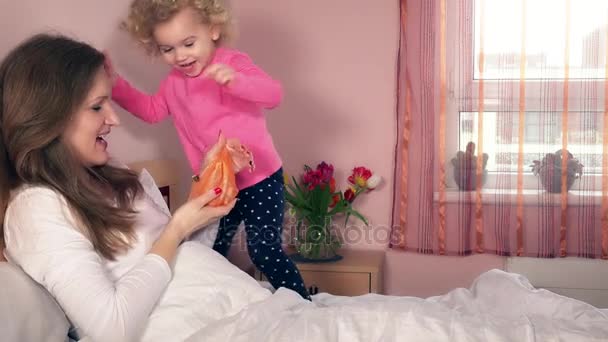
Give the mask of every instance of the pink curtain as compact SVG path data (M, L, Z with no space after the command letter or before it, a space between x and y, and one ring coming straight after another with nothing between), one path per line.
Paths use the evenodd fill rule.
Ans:
M570 0L401 0L401 33L398 76L398 140L396 160L392 242L390 247L430 254L465 255L480 253L541 257L576 256L608 259L608 83L608 5L605 1L585 0L574 6Z

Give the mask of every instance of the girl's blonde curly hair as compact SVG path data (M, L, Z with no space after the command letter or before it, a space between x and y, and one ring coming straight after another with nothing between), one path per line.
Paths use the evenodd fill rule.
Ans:
M225 0L134 0L131 5L127 19L121 23L121 27L127 31L135 40L142 44L147 53L151 55L158 55L159 51L153 36L154 29L157 24L167 21L174 15L181 10L189 7L195 10L200 16L203 23L209 25L217 25L220 29L220 36L215 44L222 45L228 43L234 38L234 32L232 18L228 7Z

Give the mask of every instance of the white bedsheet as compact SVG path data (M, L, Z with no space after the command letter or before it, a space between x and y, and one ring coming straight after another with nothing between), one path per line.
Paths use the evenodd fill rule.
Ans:
M233 341L237 342L276 341L441 341L608 341L608 315L585 303L533 288L524 276L493 270L482 274L469 289L456 289L445 295L426 299L375 295L355 297L341 297L324 294L314 296L313 304L304 300L290 290L280 289L273 294L209 248L193 242L182 245L176 261L174 280L160 301L150 320L143 340L147 342L166 341Z

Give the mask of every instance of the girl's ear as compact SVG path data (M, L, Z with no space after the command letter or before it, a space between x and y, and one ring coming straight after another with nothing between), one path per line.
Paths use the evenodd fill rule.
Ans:
M219 40L221 33L221 27L218 25L213 25L211 28L211 37L213 41L215 41Z

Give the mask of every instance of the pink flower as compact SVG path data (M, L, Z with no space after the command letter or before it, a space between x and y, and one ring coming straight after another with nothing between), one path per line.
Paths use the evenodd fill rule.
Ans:
M308 167L305 168L306 172L303 176L303 182L309 190L311 190L318 186L330 185L330 190L331 192L335 191L335 180L333 177L334 170L333 165L322 162L318 164L316 169L314 170Z
M322 175L320 171L316 170L308 170L303 176L303 182L307 187L310 190L314 189L316 186L322 183Z
M326 162L321 162L317 167L317 172L318 170L321 174L321 178L324 183L329 183L333 176L334 170L334 169L333 165L325 163Z

